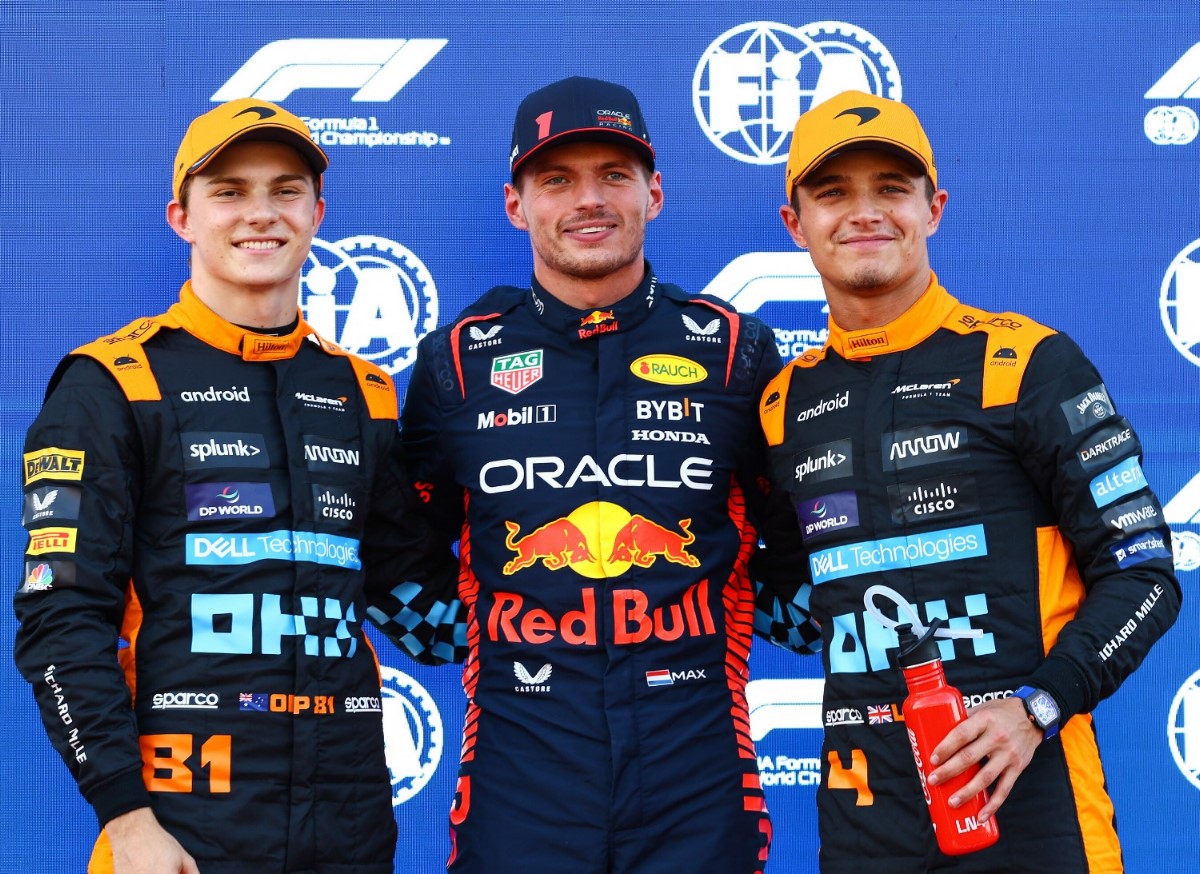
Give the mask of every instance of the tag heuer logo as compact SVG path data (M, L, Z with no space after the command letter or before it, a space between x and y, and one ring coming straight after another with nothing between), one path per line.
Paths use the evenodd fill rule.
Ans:
M541 379L543 375L543 349L538 349L505 356L500 356L493 358L491 381L493 385L511 394L517 394Z

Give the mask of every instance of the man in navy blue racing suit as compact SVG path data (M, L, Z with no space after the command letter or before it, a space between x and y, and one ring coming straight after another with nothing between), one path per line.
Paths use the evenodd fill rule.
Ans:
M744 697L754 595L747 565L758 539L754 517L763 500L765 449L756 419L756 398L781 365L770 329L716 299L691 296L657 278L643 256L645 226L662 207L661 179L638 103L626 88L593 79L569 78L530 94L518 108L505 204L511 224L530 233L534 267L529 288L495 287L454 321L423 339L404 406L402 433L414 477L442 540L460 540L459 594L467 610L469 654L463 680L468 700L459 779L451 816L453 847L448 869L458 872L570 871L574 874L748 874L764 870L770 835Z
M941 286L929 266L927 238L936 231L948 195L938 188L932 150L916 116L902 103L848 91L812 108L797 122L789 156L784 224L822 276L830 311L828 344L799 357L774 380L762 398L761 416L770 447L774 499L792 507L791 532L769 532L765 561L808 565L811 581L778 595L790 608L762 628L783 641L793 616L809 616L821 626L825 671L825 734L818 801L821 869L827 872L887 871L1110 872L1121 870L1121 854L1090 712L1134 671L1178 615L1181 591L1173 573L1170 533L1140 467L1141 442L1116 407L1096 369L1068 337L1017 313L989 313L960 303ZM899 705L906 695L902 678L887 656L897 634L864 608L864 592L885 585L927 625L940 616L954 629L982 634L940 642L946 676L974 709L935 750L932 782L948 779L983 759L983 767L960 793L964 800L991 786L992 794L979 819L998 813L1000 840L988 849L954 859L938 852ZM876 599L888 622L909 622L908 611ZM955 826L968 831L977 825L966 817Z

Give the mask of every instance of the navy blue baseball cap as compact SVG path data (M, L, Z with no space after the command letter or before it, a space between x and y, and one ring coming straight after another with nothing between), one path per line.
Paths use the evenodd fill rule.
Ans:
M638 101L631 91L620 85L585 77L569 77L544 87L528 95L519 105L513 129L510 165L514 179L523 162L541 149L577 141L598 141L611 142L632 148L653 170L655 155Z

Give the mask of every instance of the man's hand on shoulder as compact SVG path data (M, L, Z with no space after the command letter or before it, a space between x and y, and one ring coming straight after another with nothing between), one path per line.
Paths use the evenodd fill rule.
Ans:
M176 839L161 826L150 808L146 807L128 812L109 821L104 827L112 849L114 874L200 874L195 861L181 846Z

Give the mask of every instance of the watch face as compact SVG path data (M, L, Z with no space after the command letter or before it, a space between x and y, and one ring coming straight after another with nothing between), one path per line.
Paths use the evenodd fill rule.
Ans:
M1055 722L1059 715L1058 708L1048 693L1040 691L1026 699L1028 706L1040 725L1045 726Z

